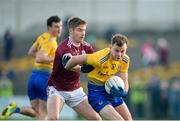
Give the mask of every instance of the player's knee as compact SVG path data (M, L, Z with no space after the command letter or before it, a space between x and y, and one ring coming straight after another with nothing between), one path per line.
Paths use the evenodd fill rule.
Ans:
M102 120L102 119L98 113L95 113L94 115L93 113L89 119L92 120Z
M132 117L131 114L129 114L123 119L130 121L132 121Z

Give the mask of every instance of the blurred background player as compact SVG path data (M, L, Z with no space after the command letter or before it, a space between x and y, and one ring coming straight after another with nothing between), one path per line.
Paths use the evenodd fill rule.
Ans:
M120 34L116 34L112 37L111 42L111 46L110 48L106 48L92 54L86 54L75 56L70 57L71 58L68 62L69 57L68 57L64 57L62 60L66 63L64 65L66 69L70 69L78 64L88 64L93 66L94 68L95 69L88 73L89 80L88 87L88 100L91 105L103 118L113 120L132 120L131 115L127 106L123 100L122 97L126 97L129 89L128 78L129 58L126 54L128 40L126 36ZM113 93L109 94L105 91L105 90L104 86L106 81L107 80L112 76L116 74L118 74L124 81L125 85L125 89L123 91L122 88L118 89L112 88L111 92Z
M53 64L53 63L55 52L57 48L57 38L60 34L61 33L62 25L61 19L57 16L51 16L47 21L47 27L48 31L40 35L29 50L28 54L34 57L35 59L35 63L30 77L28 81L28 96L30 100L31 104L31 107L18 107L14 102L8 105L4 110L2 113L1 119L8 119L8 117L14 113L18 113L26 115L33 117L35 117L42 120L45 119L47 112L46 107L47 95L46 91L47 85L47 81L49 77Z
M8 77L8 72L7 68L1 67L0 68L0 103L2 107L3 107L7 106L10 102L10 99L13 94L13 84L11 78Z
M12 57L12 53L14 48L14 41L15 39L13 34L10 29L9 27L5 32L4 35L4 58L6 61L10 61Z
M69 37L68 37L64 40L62 42L57 49L54 62L53 69L52 73L48 82L48 99L47 104L48 120L55 120L59 119L59 114L61 111L65 103L70 107L72 108L78 113L86 119L97 120L101 119L101 118L92 108L89 104L87 98L86 94L84 93L82 88L80 86L80 70L83 71L88 71L85 69L89 69L87 65L82 67L78 66L71 71L72 70L68 71L63 68L61 60L63 56L66 56L66 54L77 55L88 53L92 53L93 51L93 47L92 49L91 45L84 41L86 31L86 27L87 25L85 21L79 18L75 17L70 19L69 19L68 23Z

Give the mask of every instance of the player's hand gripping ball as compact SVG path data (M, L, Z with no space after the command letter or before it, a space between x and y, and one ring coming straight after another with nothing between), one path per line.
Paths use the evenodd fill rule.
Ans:
M112 95L116 97L124 97L124 99L127 95L127 93L128 92L124 91L124 86L125 88L124 82L120 77L116 76L114 76L110 77L106 82L105 85L105 89L107 93Z

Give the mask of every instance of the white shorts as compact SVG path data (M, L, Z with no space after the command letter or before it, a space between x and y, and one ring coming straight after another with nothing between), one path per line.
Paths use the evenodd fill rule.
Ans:
M60 91L56 90L53 86L48 86L48 97L56 95L57 96L63 100L63 102L65 102L68 106L72 107L76 106L84 100L88 98L87 97L82 88L82 87L79 88L75 90L71 91Z

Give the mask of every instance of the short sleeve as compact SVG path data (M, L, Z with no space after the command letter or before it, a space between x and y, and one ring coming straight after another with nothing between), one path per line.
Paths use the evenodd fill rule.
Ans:
M94 53L90 54L87 54L87 64L97 66L99 65L102 59L104 54L103 55L104 51L105 50L101 50Z
M97 65L98 63L98 61L96 53L92 53L94 54L87 54L87 64L91 65L94 66L92 65Z

